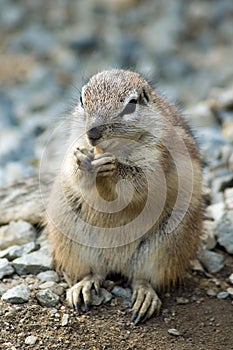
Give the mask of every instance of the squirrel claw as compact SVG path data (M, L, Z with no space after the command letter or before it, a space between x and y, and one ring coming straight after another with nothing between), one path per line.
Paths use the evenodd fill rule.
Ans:
M95 275L88 275L69 289L67 292L67 298L68 304L74 308L78 313L81 309L81 300L83 300L84 308L86 312L90 310L91 304L91 291L94 285L94 287L97 295L100 287L100 284L102 280L99 276Z
M150 284L143 282L139 282L134 284L134 292L132 298L132 308L131 306L132 314L132 322L136 325L144 322L151 317L154 313L158 313L160 309L161 305L161 302L159 298L154 290L150 285Z

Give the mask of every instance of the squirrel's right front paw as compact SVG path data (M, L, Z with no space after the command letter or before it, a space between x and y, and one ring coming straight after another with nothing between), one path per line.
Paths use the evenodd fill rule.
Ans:
M93 149L89 151L83 148L84 149L77 147L74 153L77 163L79 169L83 171L94 172L91 162L93 161L94 157L94 153Z
M76 311L80 312L81 310L82 302L84 303L85 311L88 311L90 307L91 303L91 289L94 287L96 294L99 295L100 291L100 286L102 282L102 278L100 276L96 275L88 275L69 289L67 292L67 300L70 306L74 308Z

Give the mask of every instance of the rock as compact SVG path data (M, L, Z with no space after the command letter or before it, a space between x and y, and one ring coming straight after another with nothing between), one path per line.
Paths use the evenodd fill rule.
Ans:
M223 170L224 174L223 172L220 176L220 174L216 175L219 177L213 179L212 184L211 191L214 192L221 192L225 190L227 188L232 186L233 184L233 177L231 173L229 175L229 170L226 171L226 173L224 169Z
M217 297L219 299L226 299L229 295L229 293L224 291L219 293L218 292Z
M232 232L233 228L233 210L228 210L230 211L225 211L225 212L221 219L218 223L216 227L216 231L217 239L218 243L225 248L225 249L229 254L233 254L233 236Z
M232 273L229 277L229 281L232 285L233 283L233 275Z
M228 188L224 191L224 195L225 201L226 209L231 210L233 210L233 188Z
M216 294L215 290L212 289L208 289L206 293L208 296L212 297L216 297L217 293Z
M229 159L229 167L232 172L233 170L233 152Z
M36 277L42 281L46 282L47 281L57 282L59 281L59 277L57 273L56 272L52 270L47 270L49 271L42 272L37 275L38 276Z
M208 218L210 218L216 221L217 222L221 219L224 214L224 209L225 207L223 202L218 202L220 203L217 203L210 205L206 208L206 213L207 211Z
M20 258L15 259L12 264L16 271L19 275L28 274L37 274L44 271L48 270L51 268L52 258L51 256L47 254L43 249L27 254Z
M36 336L31 335L31 336L26 337L25 340L25 344L28 345L35 345L38 339L38 337Z
M214 162L214 161L218 160L221 152L221 147L225 146L227 144L226 140L222 137L221 133L221 129L217 127L212 127L214 128L204 128L200 129L198 133L198 137L200 141L202 151L204 158L210 162Z
M232 111L233 101L233 90L232 88L224 90L216 89L216 88L211 91L209 99L209 103L212 109L217 110L231 109Z
M32 225L25 221L21 220L17 221L11 221L9 225L5 225L0 228L0 250L2 250L14 245L22 245L31 242L35 241L36 237L36 234L34 229Z
M224 266L224 258L221 254L215 253L215 252L203 249L199 255L199 258L201 262L208 271L208 272L213 273L219 272Z
M177 329L173 328L169 329L168 328L168 333L171 335L176 336L180 336L181 334Z
M6 284L0 283L0 297L7 291L7 287L4 285Z
M233 299L233 288L232 287L228 287L230 288L227 288L227 292Z
M100 293L98 296L94 290L91 291L91 304L95 306L100 306L98 305L104 304L108 302L112 299L112 294L107 291L106 289L102 288L100 288Z
M33 251L37 248L37 246L35 242L30 242L26 244L21 246L17 245L12 246L7 248L4 250L0 251L0 258L6 258L10 261L20 257Z
M111 293L116 296L119 297L120 297L124 298L129 299L131 300L132 294L132 292L130 288L124 288L120 286L116 286L112 289Z
M13 109L13 105L12 101L8 95L1 91L0 92L0 108L1 112L0 127L2 131L4 127L15 126L17 125L17 121L14 114Z
M55 282L51 281L47 281L45 282L38 287L41 289L49 289L54 293L60 296L64 293L64 288Z
M202 240L208 250L215 248L217 242L216 241L215 235L216 223L213 221L208 220L204 220L203 227L203 233Z
M36 295L36 297L40 305L48 307L55 307L59 302L59 296L53 292L49 289L44 289L46 290L39 291Z
M233 140L233 126L232 113L227 113L227 117L225 119L223 124L222 133L227 140L232 144Z
M3 5L4 7L1 6L1 11L3 11L4 15L1 16L1 24L2 30L4 27L4 30L9 30L13 27L19 27L22 22L24 18L25 11L20 4L14 4L5 2L5 5Z
M66 326L68 324L69 318L69 314L65 314L67 313L63 314L61 322L61 326Z
M28 130L23 129L17 128L5 129L1 135L0 154L0 166L6 166L10 162L14 164L15 162L22 161L26 161L30 159L30 158L34 156L34 141L33 135L29 134ZM8 173L9 177L13 179L17 180L13 174Z
M51 32L47 31L44 27L34 24L26 27L24 31L22 31L11 40L10 45L11 48L17 51L23 48L27 51L32 52L38 56L36 57L44 57L51 49L55 47L57 42L56 37L53 36Z
M184 305L189 303L189 299L182 297L177 297L176 300L177 304Z
M19 304L27 302L29 299L30 294L30 290L28 286L25 284L21 284L9 289L3 294L1 299L6 302L9 303L15 304Z
M5 258L1 259L0 260L0 279L1 279L5 276L6 276L10 275L14 273L14 269L7 259Z

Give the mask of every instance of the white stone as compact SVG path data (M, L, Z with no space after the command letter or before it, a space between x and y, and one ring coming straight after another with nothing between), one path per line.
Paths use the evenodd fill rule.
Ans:
M229 277L229 281L233 286L233 272Z
M10 275L14 273L14 269L7 259L5 258L1 259L0 260L0 279L1 279L5 276Z
M227 209L233 210L233 188L227 188L224 192L225 204Z
M202 240L206 247L206 248L211 250L211 249L215 248L217 241L216 243L215 233L216 227L216 223L213 221L208 220L204 220L203 225L203 233Z
M36 344L36 343L38 339L38 337L32 335L27 337L26 336L25 343L27 345L32 345Z
M67 313L63 314L62 318L61 323L62 326L66 326L68 324L69 320L69 314L65 314Z
M29 287L25 284L20 284L8 290L3 294L1 299L6 302L9 303L17 304L24 303L28 301L30 295L30 291Z
M37 275L38 276L36 277L42 281L46 282L47 281L57 282L59 281L59 277L57 273L56 272L52 270L47 270L49 271L42 272Z
M224 266L224 258L221 254L215 253L215 252L203 249L199 254L199 258L202 263L207 270L211 273L215 273L220 271Z
M46 289L39 291L36 295L36 297L39 303L43 306L50 307L54 307L58 304L59 300L59 296L51 291L50 289Z
M21 220L17 221L11 221L9 225L5 225L0 228L0 250L2 250L14 245L22 245L31 242L35 241L36 237L36 234L34 229L32 225L25 221Z
M219 202L211 205L206 208L207 216L213 219L217 222L221 219L224 214L224 208L225 206L223 202Z
M14 260L12 264L18 274L22 275L23 274L37 274L43 271L49 270L51 268L52 258L48 253L43 250L39 250L25 255L20 258Z
M12 260L13 260L31 252L36 248L36 246L35 242L30 242L23 245L16 245L12 246L0 251L0 258L6 258L11 261Z

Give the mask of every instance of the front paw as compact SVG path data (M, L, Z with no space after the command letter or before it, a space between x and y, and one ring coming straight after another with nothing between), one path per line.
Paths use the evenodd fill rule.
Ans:
M155 313L159 313L160 308L161 306L161 302L158 296L155 291L148 282L141 281L140 281L133 283L132 309L131 307L132 313L132 320L136 326L138 323L142 323L144 322L148 319Z
M112 176L114 173L116 169L117 163L116 157L112 154L107 152L105 153L95 155L94 160L92 160L91 164L94 170L97 174L99 176L105 177L106 176Z
M88 151L87 149L78 147L75 151L74 153L79 170L84 171L86 171L92 173L94 172L94 170L92 166L92 162L94 159L94 151L93 149Z
M92 301L91 296L91 291L93 287L94 287L96 294L99 295L100 291L100 286L102 282L102 278L100 276L96 275L88 275L79 282L77 283L67 291L67 300L69 305L79 312L81 311L82 302L84 303L85 311L88 311L90 307Z

